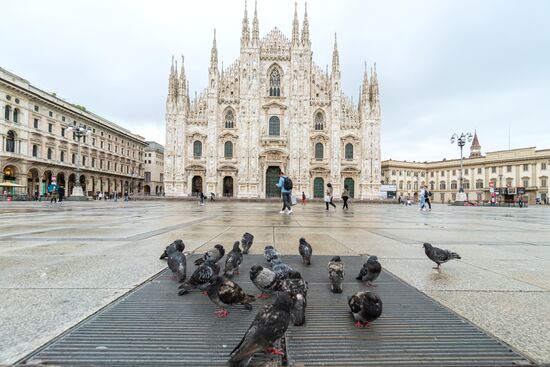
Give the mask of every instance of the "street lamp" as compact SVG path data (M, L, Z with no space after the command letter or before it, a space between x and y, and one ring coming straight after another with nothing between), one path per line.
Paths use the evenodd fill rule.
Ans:
M69 126L66 130L70 132L72 131L77 139L77 157L76 162L75 181L76 181L72 191L71 196L74 199L79 200L85 199L84 193L80 184L80 159L81 161L80 152L80 142L82 137L86 136L91 134L92 130L83 125L77 126Z
M451 144L457 143L460 148L460 154L461 158L460 163L460 187L458 196L457 201L465 201L465 197L463 185L463 148L467 141L471 143L473 136L470 132L466 132L459 135L455 133L452 135L450 140Z

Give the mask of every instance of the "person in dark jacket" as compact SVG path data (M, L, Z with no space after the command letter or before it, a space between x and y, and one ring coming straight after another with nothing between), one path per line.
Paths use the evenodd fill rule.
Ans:
M342 193L342 198L344 202L343 207L343 209L349 209L348 205L349 193L349 189L347 185L344 185L344 190Z

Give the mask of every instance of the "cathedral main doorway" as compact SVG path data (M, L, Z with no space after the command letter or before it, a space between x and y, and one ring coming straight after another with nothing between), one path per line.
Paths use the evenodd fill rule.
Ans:
M203 190L202 188L203 186L202 177L200 176L194 176L192 179L192 196L198 196L200 192L204 191Z
M266 198L280 197L280 189L276 185L279 180L279 174L281 171L278 166L271 166L267 168L266 175Z
M324 179L320 177L316 177L314 180L314 198L324 198Z
M226 197L233 197L233 178L229 176L225 176L223 180L223 196Z

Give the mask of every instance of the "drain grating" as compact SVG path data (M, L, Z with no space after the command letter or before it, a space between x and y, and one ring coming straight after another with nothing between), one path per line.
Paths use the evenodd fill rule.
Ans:
M284 256L285 261L301 272L309 283L307 321L304 327L290 327L285 341L289 365L304 366L326 365L349 366L366 366L370 365L401 366L427 365L438 366L507 366L531 364L529 361L414 289L387 273L381 274L375 290L385 303L382 317L366 329L355 329L347 304L347 295L365 287L353 279L364 259L360 257L343 257L347 271L343 295L331 294L328 288L326 265L330 257L324 256L314 257L312 266L305 268L297 256ZM215 306L211 304L207 297L195 292L181 297L177 296L177 285L165 270L158 276L86 320L63 335L26 357L21 363L28 364L136 366L217 366L226 365L229 353L239 341L261 305L267 301L258 301L252 312L231 308L229 318L221 320L214 316ZM255 295L258 291L249 280L248 271L252 265L264 262L262 256L250 255L245 257L242 274L234 279L248 292ZM254 366L280 366L282 361L278 358L260 354L252 361Z

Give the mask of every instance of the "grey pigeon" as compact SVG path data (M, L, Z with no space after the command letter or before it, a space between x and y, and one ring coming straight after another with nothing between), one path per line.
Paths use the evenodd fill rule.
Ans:
M223 246L220 244L218 244L213 247L215 248L210 249L200 258L194 261L195 265L199 265L203 263L208 260L210 260L214 262L218 262L224 255L225 254L225 250Z
M229 279L225 279L219 275L213 278L210 286L207 291L207 295L211 301L222 309L215 313L220 317L227 317L228 313L226 309L228 306L236 304L242 304L248 310L252 310L250 303L255 301L255 297L251 295L246 294L239 285Z
M306 238L300 238L299 243L299 253L302 258L302 263L306 265L311 265L312 248L310 244L304 239Z
M213 278L219 274L220 269L219 265L211 260L207 260L197 268L188 280L179 286L180 291L178 293L180 296L188 292L193 289L198 288L203 291L207 289L211 282Z
M334 293L342 293L342 285L345 273L344 270L344 264L339 256L334 256L328 264L328 269L329 277L331 284L331 291Z
M285 277L292 271L293 271L292 267L284 263L280 257L277 256L272 258L271 262L272 266L272 270L277 274L284 278Z
M232 249L226 257L224 272L224 276L231 278L235 274L239 274L239 268L243 260L243 255L239 246L239 241L235 241Z
M355 279L364 281L366 286L377 286L372 283L376 280L382 271L382 267L378 260L377 256L369 256L366 263L365 262L363 266L358 275Z
M247 232L245 234L244 232L242 239L241 238L241 243L243 254L248 254L249 250L251 247L253 243L254 237L253 235Z
M355 294L348 298L348 304L355 320L355 326L360 328L367 326L371 322L377 319L382 314L382 302L379 296L369 291L362 291Z
M160 257L161 260L167 258L170 253L174 251L183 252L185 248L185 245L181 239L178 239L173 242L169 245L168 245Z
M424 243L423 246L425 250L425 254L426 254L428 258L435 262L438 266L433 269L439 269L441 264L453 259L461 259L460 255L454 252L438 248L433 246L429 243Z
M279 256L279 255L277 251L272 245L267 245L269 246L265 246L264 251L264 257L271 267L271 263L273 259L274 258Z
M250 274L250 278L253 283L262 293L256 297L259 298L269 298L271 293L278 291L280 284L281 278L273 271L267 268L265 268L259 265L256 265L251 268Z
M259 311L238 345L233 350L230 355L229 366L234 367L247 367L255 353L265 351L277 355L284 355L282 351L273 347L273 344L277 342L285 333L289 326L291 301L289 296L284 293L280 293L272 305L266 305Z
M291 298L292 304L290 313L292 322L297 326L300 326L304 324L306 319L305 314L307 303L307 299L308 283L304 280L299 272L295 271L290 271L287 276L281 283L281 291L287 293Z
M168 256L167 262L169 269L173 272L176 277L177 281L181 283L186 279L186 256L182 253L178 251L172 251Z

